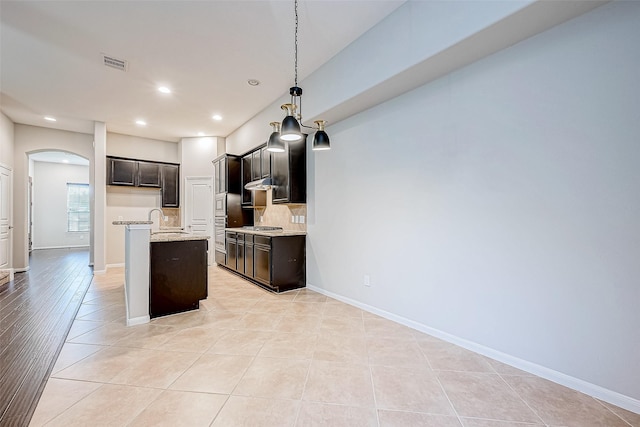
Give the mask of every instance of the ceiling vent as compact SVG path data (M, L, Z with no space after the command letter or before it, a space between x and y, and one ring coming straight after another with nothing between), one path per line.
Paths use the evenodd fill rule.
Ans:
M111 67L126 72L128 67L128 62L124 60L117 59L113 57L106 55L103 54L103 62L105 66Z

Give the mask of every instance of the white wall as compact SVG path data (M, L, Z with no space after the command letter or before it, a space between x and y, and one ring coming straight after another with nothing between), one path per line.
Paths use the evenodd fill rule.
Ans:
M89 167L87 166L41 162L34 162L33 177L33 215L33 249L89 246L89 232L67 232L67 183L89 184Z
M176 163L180 163L180 156L178 148L178 143L153 139L139 137L108 132L107 135L107 155L123 157L161 162Z
M107 238L106 255L106 261L107 267L119 265L123 265L125 258L125 227L112 225L112 222L118 220L147 220L149 211L154 208L159 208L161 205L161 198L160 191L156 189L150 189L114 186L108 186L106 194L106 234ZM153 219L157 222L157 213L154 213Z
M4 165L6 167L12 168L14 160L13 158L14 148L14 124L5 114L0 112L0 165Z
M14 223L13 236L13 256L14 266L18 271L28 269L27 220L27 194L29 163L28 154L39 151L61 150L77 154L88 159L93 159L93 135L44 128L20 124L14 124L15 139L14 152L13 190Z
M119 219L132 220L146 220L151 209L161 207L161 194L159 189L134 188L114 186L106 186L106 208L105 212L106 232L106 262L107 266L123 265L125 258L124 254L125 242L124 238L125 230L123 226L113 226L112 222ZM106 148L107 155L162 162L181 163L181 155L178 143L138 137L113 133L107 133ZM181 178L184 178L184 171L181 166Z
M183 138L179 144L179 148L181 155L181 168L184 173L183 176L213 176L213 166L212 162L218 155L218 140L223 138L211 137L194 137L192 138Z
M614 2L365 112L330 127L332 150L309 154L307 280L311 286L412 322L419 326L470 343L553 376L554 372L571 376L574 385L624 405L640 408L640 309L640 261L640 128L639 105L640 41L640 2ZM371 275L371 288L363 287L364 274Z

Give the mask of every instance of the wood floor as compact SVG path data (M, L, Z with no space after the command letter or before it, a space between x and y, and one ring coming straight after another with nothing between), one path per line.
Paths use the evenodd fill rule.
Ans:
M34 411L47 379L93 277L92 270L89 266L89 252L84 249L54 249L33 251L30 257L30 268L28 272L15 274L15 279L0 290L0 426L27 426Z

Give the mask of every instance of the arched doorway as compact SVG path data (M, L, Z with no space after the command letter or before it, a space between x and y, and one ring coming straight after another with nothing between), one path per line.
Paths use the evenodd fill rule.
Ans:
M60 150L44 150L28 153L29 162L28 177L27 212L27 241L29 254L33 250L41 249L80 248L90 248L90 208L89 191L90 179L89 160L74 153Z

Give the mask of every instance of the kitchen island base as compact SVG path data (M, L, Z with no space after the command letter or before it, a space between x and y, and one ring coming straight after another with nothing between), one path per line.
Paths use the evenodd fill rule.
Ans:
M183 241L151 241L149 308L151 318L198 309L200 300L207 298L208 273L207 258L207 240L187 240Z

